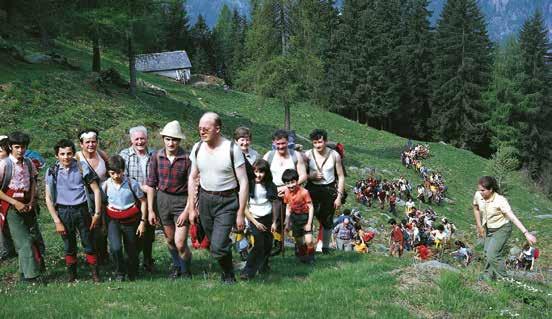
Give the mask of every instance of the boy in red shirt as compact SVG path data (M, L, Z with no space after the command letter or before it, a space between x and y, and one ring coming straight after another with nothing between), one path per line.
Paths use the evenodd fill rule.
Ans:
M390 218L389 223L392 227L389 243L390 245L389 251L390 249L390 255L393 256L401 257L401 256L403 252L404 243L404 239L401 227L396 223L395 219L391 219Z
M293 169L286 169L282 175L282 180L287 187L284 196L284 202L286 205L286 220L285 218L286 231L292 230L296 245L297 256L301 262L312 264L314 261L314 251L315 251L312 233L312 222L314 213L314 209L309 192L298 183L299 176L297 171Z

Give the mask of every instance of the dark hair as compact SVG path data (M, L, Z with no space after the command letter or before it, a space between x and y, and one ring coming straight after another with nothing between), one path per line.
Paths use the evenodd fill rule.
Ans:
M484 176L479 179L478 184L479 185L488 190L492 190L494 192L499 192L499 189L498 184L495 178L491 176Z
M119 155L114 155L110 157L109 158L107 164L107 169L116 172L123 172L125 169L125 162L123 158Z
M311 140L311 141L318 140L322 137L324 141L327 141L327 131L323 129L319 129L317 128L312 131L309 136Z
M0 149L2 149L4 151L9 152L9 147L8 138L4 138L0 140Z
M440 224L436 226L435 229L440 230L438 231L444 232L445 228L444 229L444 225Z
M8 135L8 144L11 148L12 145L22 145L26 147L28 146L30 142L30 138L28 134L17 131Z
M70 140L66 139L61 139L56 143L54 147L55 155L58 155L60 147L61 148L65 148L70 147L73 153L77 152L76 151L76 148L74 143Z
M87 128L89 129L86 129L79 131L78 136L77 136L80 142L83 142L83 138L81 138L81 136L82 134L91 132L95 133L96 137L96 140L98 140L99 136L99 131L95 129Z
M525 243L522 248L525 250L529 249L531 247L529 242L525 242Z
M464 248L466 247L464 243L462 241L458 240L456 240L454 244L457 246L462 247L460 248Z
M344 215L351 215L351 210L349 209L345 209L343 212Z
M273 133L272 138L273 141L284 138L287 139L289 139L289 134L286 130L280 129L278 129Z
M392 219L389 219L388 224L392 225L396 225L397 223L395 219L394 218L390 218Z
M254 171L256 169L260 171L265 173L264 179L261 181L264 185L267 181L272 181L272 176L270 168L270 164L265 160L261 158L255 161L252 166L253 166Z
M281 180L285 183L287 183L293 181L298 181L299 177L298 172L294 169L287 169L283 172Z
M246 127L241 126L241 127L236 128L234 132L234 140L239 140L237 139L247 137L251 139L252 137L252 135L250 129Z

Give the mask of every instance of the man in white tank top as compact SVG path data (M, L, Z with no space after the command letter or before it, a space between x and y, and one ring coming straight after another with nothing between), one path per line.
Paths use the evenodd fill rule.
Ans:
M306 183L307 177L305 164L302 156L294 151L288 149L288 140L289 136L287 131L281 129L274 132L272 138L272 143L276 149L266 153L262 158L269 162L274 184L277 186L278 194L278 199L273 202L274 211L276 215L276 229L272 229L275 236L275 246L279 249L273 253L273 255L283 251L283 241L281 236L283 233L283 223L286 205L283 202L283 198L286 187L282 180L282 174L287 169L293 169L297 170L299 177L298 184Z
M341 157L338 152L327 147L327 132L322 129L315 129L310 133L310 138L314 147L306 152L308 160L309 173L307 186L313 202L314 210L314 214L323 228L322 244L322 252L328 255L333 225L333 218L335 210L341 208L344 189L345 179Z
M190 223L195 223L199 212L201 224L210 242L210 253L219 263L222 269L222 282L230 284L235 282L232 260L230 233L234 224L238 230L243 230L245 221L244 212L248 197L248 181L245 166L245 159L239 147L221 135L222 124L219 115L209 111L200 118L199 126L200 142L196 143L192 149L190 157L192 164L188 185L188 211ZM198 211L195 207L197 186L196 181L199 176L199 186Z

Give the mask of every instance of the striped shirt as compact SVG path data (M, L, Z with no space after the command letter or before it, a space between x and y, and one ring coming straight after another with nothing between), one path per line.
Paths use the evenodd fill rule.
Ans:
M119 155L125 160L125 175L137 181L141 185L146 184L147 177L149 173L149 164L153 153L148 150L146 155L140 156L136 153L133 147L131 147L122 150ZM145 160L145 165L143 164Z

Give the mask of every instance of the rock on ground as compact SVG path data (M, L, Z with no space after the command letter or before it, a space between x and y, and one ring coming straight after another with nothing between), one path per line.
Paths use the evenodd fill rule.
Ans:
M460 272L460 270L448 264L440 262L436 260L432 260L426 262L420 263L415 265L416 268L423 270L436 270L434 269L441 270L446 270L454 272Z

